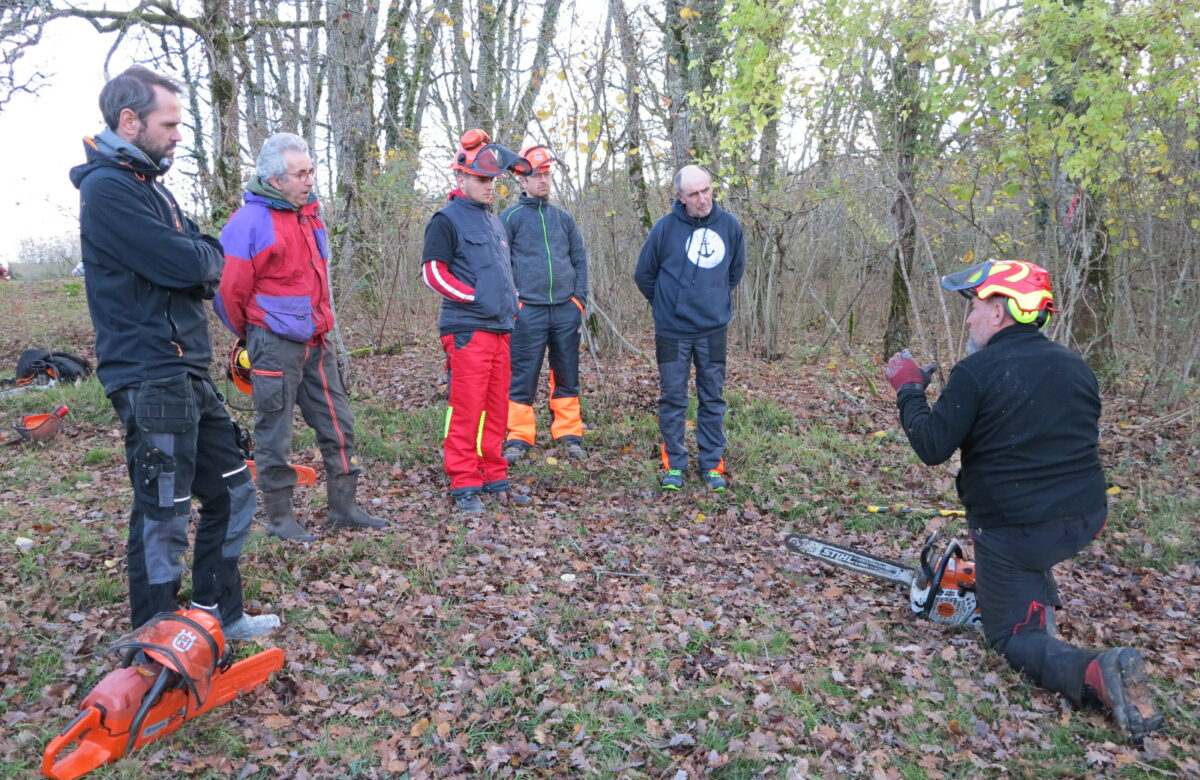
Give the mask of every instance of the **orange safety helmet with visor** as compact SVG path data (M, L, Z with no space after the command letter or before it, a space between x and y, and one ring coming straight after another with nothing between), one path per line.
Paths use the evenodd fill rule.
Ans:
M969 299L975 297L986 299L996 295L1006 297L1006 309L1016 322L1041 327L1048 323L1051 312L1056 312L1050 277L1045 269L1033 263L1019 260L989 260L964 270L941 277L941 286L948 291L957 291Z
M480 129L471 129L462 135L457 153L449 168L453 170L488 178L495 178L507 171L523 176L529 175L533 169L528 160L504 147L492 142L487 133Z
M531 145L522 150L520 155L528 161L533 171L537 172L549 170L551 163L557 163L565 167L565 163L561 159L554 157L549 148L543 145Z

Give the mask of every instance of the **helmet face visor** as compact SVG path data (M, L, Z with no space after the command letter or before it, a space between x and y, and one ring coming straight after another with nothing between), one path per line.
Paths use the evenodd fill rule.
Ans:
M460 153L456 162L452 167L470 174L491 178L498 177L507 170L523 176L532 172L532 167L526 159L502 146L492 143L481 148L467 161L467 153Z
M973 290L987 279L994 264L994 260L989 260L963 270L941 277L941 286L948 291L957 291L968 298L976 297Z

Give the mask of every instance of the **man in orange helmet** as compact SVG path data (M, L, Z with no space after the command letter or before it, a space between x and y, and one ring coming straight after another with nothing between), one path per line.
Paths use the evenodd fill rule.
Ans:
M520 178L523 189L519 202L505 210L501 216L510 244L513 274L519 297L519 311L512 336L512 379L509 397L508 422L509 433L503 453L511 465L524 456L535 443L536 419L533 406L544 356L549 352L551 436L572 460L586 457L582 444L583 428L579 399L579 349L583 315L588 293L588 264L582 236L571 214L549 202L552 185L552 163L561 163L545 146L537 145L525 148L520 155L529 161L534 171Z
M452 165L457 186L449 195L449 203L434 215L426 227L422 266L423 281L443 298L438 324L449 373L449 400L443 449L445 471L450 480L451 494L460 513L480 513L484 509L480 494L496 494L502 501L526 504L531 500L510 491L502 449L507 422L510 363L509 340L517 310L517 296L512 277L508 240L502 224L489 209L494 199L494 179L509 170L524 176L532 171L527 161L491 140L482 130L471 130L463 135Z
M884 373L896 391L902 425L914 450L927 465L940 465L961 449L961 469L956 479L975 550L978 597L985 638L1015 668L1040 685L1064 695L1073 706L1109 709L1119 727L1136 743L1164 724L1151 698L1140 652L1131 648L1114 648L1100 652L1075 647L1054 636L1054 609L1062 607L1052 569L1087 546L1102 531L1107 517L1106 484L1098 453L1100 399L1096 377L1080 356L1043 336L1041 330L1054 310L1050 274L1032 262L989 261L942 278L943 288L961 293L970 300L968 356L954 366L945 388L931 410L924 395L932 369L922 369L906 352L893 355Z

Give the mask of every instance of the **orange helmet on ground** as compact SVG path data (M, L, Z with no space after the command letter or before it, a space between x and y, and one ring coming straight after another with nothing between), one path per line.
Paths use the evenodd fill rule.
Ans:
M565 166L565 164L561 159L554 157L548 147L541 145L532 145L522 150L520 156L526 159L529 163L533 171L549 170L551 163L557 163Z
M493 143L487 133L480 129L472 129L462 135L455 157L450 166L452 170L463 172L471 175L496 178L508 170L523 176L533 172L529 161L504 147Z
M977 297L984 300L996 295L1005 296L1008 313L1019 323L1045 325L1051 313L1056 311L1049 273L1039 265L1022 260L989 260L970 268L942 277L941 284L944 289L959 292L968 298Z
M228 372L229 377L238 390L246 394L253 394L251 364L244 340L238 340L232 349L230 354Z

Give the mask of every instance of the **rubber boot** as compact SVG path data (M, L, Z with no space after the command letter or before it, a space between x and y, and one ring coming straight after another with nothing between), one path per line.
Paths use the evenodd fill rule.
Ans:
M329 506L329 526L334 529L378 529L387 526L387 521L369 515L357 506L357 474L327 475L327 487Z
M267 533L281 539L302 542L310 542L315 541L316 537L308 533L294 518L292 505L293 490L289 488L278 490L261 492L263 507L267 517Z

